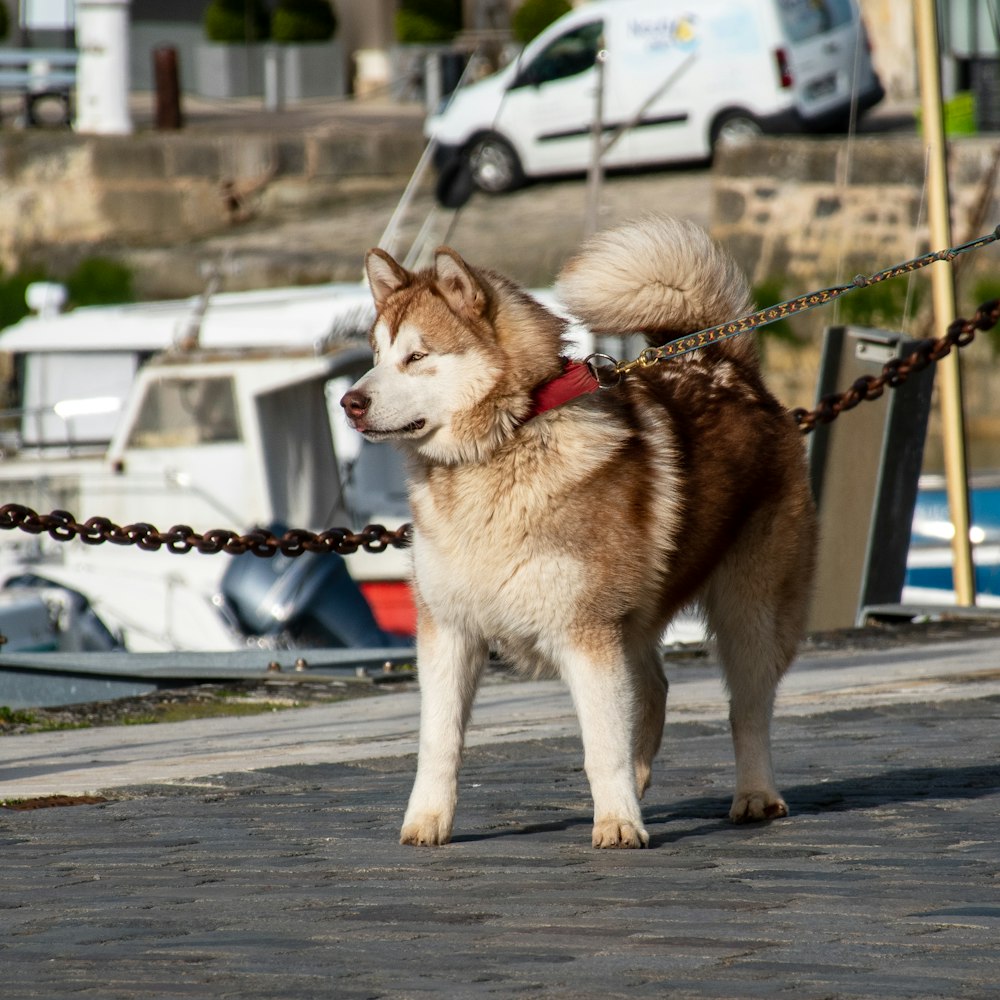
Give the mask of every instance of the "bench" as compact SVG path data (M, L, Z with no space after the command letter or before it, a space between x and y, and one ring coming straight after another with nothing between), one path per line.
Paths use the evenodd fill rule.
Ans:
M14 91L23 94L25 125L32 126L41 123L36 111L36 104L43 100L54 98L62 102L63 112L62 119L64 124L70 124L72 119L72 105L71 96L76 84L78 51L66 49L0 49L0 91Z

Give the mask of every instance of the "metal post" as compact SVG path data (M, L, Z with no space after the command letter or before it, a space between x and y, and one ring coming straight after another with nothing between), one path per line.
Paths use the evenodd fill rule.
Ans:
M24 0L16 0L10 5L12 8L11 14L10 39L10 43L13 48L23 48L27 47L27 34L25 29L23 8Z
M425 54L423 58L424 98L425 107L429 113L433 113L439 106L443 96L441 54L439 50L433 49Z
M264 49L264 104L266 111L275 112L282 110L284 103L284 96L282 82L283 58L279 46L272 44L267 44Z
M969 534L970 516L960 359L957 351L952 351L940 364L939 378L945 469L950 517L954 527L953 550L953 576L957 605L975 604L975 579ZM935 0L915 0L915 15L923 128L928 157L928 212L932 246L951 246L950 207L940 79L940 63ZM935 334L942 337L956 314L954 274L951 261L939 261L931 267Z
M599 223L599 211L600 191L603 175L602 149L605 66L608 55L601 38L595 61L595 107L591 130L592 140L592 153L587 182L587 208L585 226L585 235L589 236L597 231Z
M178 55L176 47L171 46L161 46L153 49L153 60L155 87L155 127L160 130L181 129L182 123Z
M129 107L129 11L131 0L77 0L77 42L80 53L77 72L77 115L75 125L77 132L95 134L130 134L133 130Z

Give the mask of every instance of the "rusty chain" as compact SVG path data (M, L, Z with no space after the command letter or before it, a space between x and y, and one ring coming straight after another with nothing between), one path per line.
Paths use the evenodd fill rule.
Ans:
M7 504L0 508L0 529L19 529L34 536L46 533L56 541L68 541L77 538L86 544L95 545L107 542L123 546L136 546L145 551L156 551L164 548L177 555L195 551L205 554L226 553L236 555L247 553L266 558L279 554L293 558L307 552L346 555L362 550L372 553L380 553L390 547L406 548L412 540L412 526L406 523L393 531L374 523L356 533L339 527L316 533L301 529L290 529L280 536L259 528L243 534L218 528L199 534L187 525L178 525L161 532L148 522L121 526L104 517L93 517L80 524L71 513L59 510L42 515L23 505Z
M64 542L77 538L89 546L107 542L153 552L165 547L170 553L183 554L193 550L205 554L224 552L233 555L250 554L267 559L279 553L292 558L307 552L347 555L361 550L378 554L390 547L405 548L412 543L413 527L408 522L393 531L375 523L356 533L346 528L332 528L319 533L292 528L279 537L261 528L242 534L218 528L199 534L187 525L176 525L162 532L147 522L121 526L104 517L92 517L81 523L69 512L58 510L43 515L22 504L6 504L0 508L0 530L20 530L33 535L47 534L53 539ZM976 332L992 329L1000 318L1000 298L981 305L971 320L954 319L943 337L921 340L910 354L888 360L879 376L861 376L844 392L823 397L814 410L794 409L791 414L802 433L808 433L864 401L878 399L887 387L896 388L912 375L943 359L954 347L964 347L973 341Z
M9 504L0 507L0 530L19 529L34 536L45 533L59 542L78 538L89 546L107 542L124 546L134 545L147 552L164 548L178 555L194 550L207 555L223 552L233 555L248 553L266 558L279 554L293 558L307 552L347 555L362 550L373 553L411 545L413 526L408 522L393 531L374 523L356 533L344 528L332 528L319 533L292 528L279 537L261 528L242 534L219 528L200 534L183 524L162 532L146 522L120 526L103 517L93 517L80 524L71 513L59 510L41 515L25 505ZM954 319L943 337L919 341L910 355L889 359L878 376L866 375L859 378L844 392L824 396L815 409L796 408L791 414L802 433L808 433L864 401L872 401L883 395L886 386L894 388L949 354L953 347L964 347L973 341L976 332L992 329L1000 319L1000 298L981 305L971 319Z
M862 402L880 398L887 385L893 389L905 382L910 375L921 371L948 355L953 347L964 347L971 343L977 331L985 331L994 327L1000 318L1000 298L981 305L971 319L956 318L949 326L944 336L918 341L913 351L907 355L890 359L884 366L879 376L865 375L860 377L845 391L821 397L818 406L811 410L799 408L791 412L802 433L809 433L819 424L829 423L843 412L851 409Z

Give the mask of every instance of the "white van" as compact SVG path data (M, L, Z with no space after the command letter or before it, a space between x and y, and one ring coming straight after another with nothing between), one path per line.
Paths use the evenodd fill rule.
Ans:
M846 126L853 104L859 114L880 101L884 92L872 65L866 33L855 0L593 0L562 16L525 47L519 58L498 73L457 90L443 110L427 119L426 134L438 144L437 165L442 172L467 163L476 187L489 192L506 191L529 177L584 171L590 162L599 77L604 77L601 97L604 136L634 121L603 159L612 168L709 158L720 137L810 131Z

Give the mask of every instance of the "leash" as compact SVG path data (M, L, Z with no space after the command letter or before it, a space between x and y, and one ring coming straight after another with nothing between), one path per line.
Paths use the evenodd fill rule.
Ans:
M829 303L849 292L913 272L937 261L954 259L960 255L1000 240L1000 225L993 232L953 247L928 253L869 275L858 275L850 282L804 294L739 318L677 338L657 347L647 347L632 361L621 361L602 353L593 353L584 360L598 385L605 389L616 387L626 375L638 368L649 368L660 362L679 357L694 350L735 337L788 317Z

